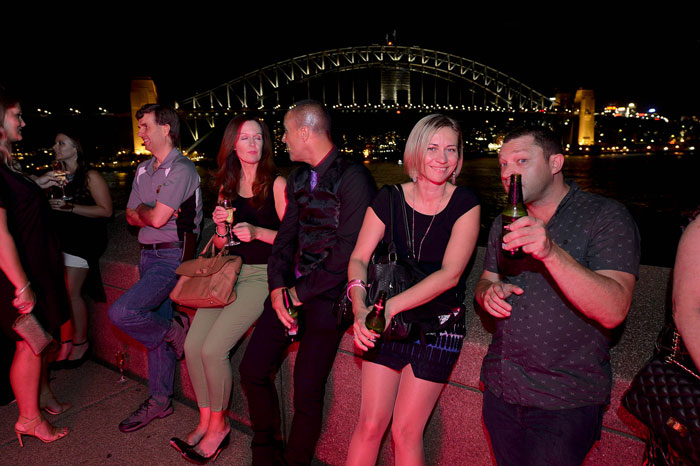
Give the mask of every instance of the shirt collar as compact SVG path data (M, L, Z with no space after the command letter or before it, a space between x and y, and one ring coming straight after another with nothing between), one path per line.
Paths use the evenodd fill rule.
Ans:
M556 209L554 214L550 220L550 221L557 216L558 213L563 210L566 206L581 190L579 186L578 186L576 182L570 179L566 179L565 182L570 188L564 197L560 202Z
M170 167L175 159L178 157L179 151L177 148L173 148L168 154L161 164L158 167L158 169L165 169ZM148 173L152 175L156 171L154 167L157 160L155 156L153 156L149 163L147 167Z
M319 179L326 172L338 155L335 146L333 146L330 151L326 154L322 160L318 165L314 167L309 168L319 174Z

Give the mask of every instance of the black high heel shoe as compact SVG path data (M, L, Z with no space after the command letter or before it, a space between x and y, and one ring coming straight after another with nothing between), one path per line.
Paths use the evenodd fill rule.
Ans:
M172 437L169 442L171 446L175 449L180 453L183 454L184 450L188 449L193 448L197 445L195 444L192 445L188 443L188 442L177 437Z
M88 339L78 344L74 343L69 358L63 361L63 368L68 369L74 369L80 367L83 363L89 359L90 355L90 347ZM79 354L78 358L71 359L74 353Z
M219 445L213 454L209 457L205 457L194 451L194 447L185 448L182 452L182 456L188 461L194 464L201 465L205 465L210 461L214 462L222 450L228 447L230 442L230 430L229 433L224 437Z

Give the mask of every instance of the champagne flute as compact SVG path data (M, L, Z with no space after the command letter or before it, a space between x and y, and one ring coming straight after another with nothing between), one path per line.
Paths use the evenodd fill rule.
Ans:
M218 203L222 207L227 211L228 215L226 222L229 226L229 240L225 246L235 246L240 244L240 242L233 233L232 227L234 219L234 213L233 202L228 199L223 199Z
M122 351L116 351L114 354L116 362L120 372L120 377L117 383L123 383L128 382L124 374L125 365L126 361L126 354Z
M55 177L58 178L62 193L62 200L67 201L72 200L72 196L67 196L65 192L65 188L67 172L66 172L64 163L60 160L56 160L52 163L52 167Z

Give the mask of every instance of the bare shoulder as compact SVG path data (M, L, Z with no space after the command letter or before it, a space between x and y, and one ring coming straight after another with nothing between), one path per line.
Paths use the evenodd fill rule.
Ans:
M273 189L276 191L285 189L287 184L286 178L280 175L278 175L275 179L273 183Z

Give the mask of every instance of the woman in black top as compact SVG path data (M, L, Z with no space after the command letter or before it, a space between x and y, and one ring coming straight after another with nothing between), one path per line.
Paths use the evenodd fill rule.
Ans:
M112 201L108 186L101 174L88 166L80 141L71 131L64 130L56 135L54 147L55 160L62 163L65 171L65 193L70 196L71 200L64 200L58 197L49 201L53 210L52 218L60 238L66 272L65 280L71 303L71 320L61 327L61 347L56 361L67 361L66 367L76 366L84 361L89 345L87 338L88 315L86 302L83 297L83 285L88 281L85 291L94 299L101 302L105 301L104 289L99 271L99 259L107 245L106 219L112 216ZM59 186L62 181L53 170L35 179L36 183L45 188Z
M399 256L412 258L427 277L386 301L384 312L388 326L393 316L405 312L436 320L446 311L437 301L450 303L448 309L458 309L464 300L464 273L476 244L479 229L480 209L475 195L467 189L455 186L454 182L462 166L462 145L461 132L456 121L442 115L429 115L418 122L407 139L404 161L406 170L413 181L399 186L405 195L405 202L395 186L383 188L367 212L348 266L348 292L353 304L355 345L364 352L362 368L362 401L359 420L351 441L347 465L375 465L382 437L392 417L392 437L394 441L396 464L425 464L422 440L424 427L459 355L465 333L464 314L458 314L441 330L406 341L385 341L364 325L369 310L365 304L368 261L381 240L388 241L390 216L389 199L393 202L394 220L393 224L394 238ZM407 221L402 217L405 206Z
M20 104L3 93L0 87L0 272L0 324L6 337L16 342L16 351L9 374L20 414L14 428L22 446L22 435L34 436L46 444L67 436L68 429L55 427L42 417L40 410L40 398L44 404L43 408L49 412L60 404L55 399L48 385L43 358L45 351L37 355L31 348L10 326L19 315L32 313L44 329L51 334L57 333L60 325L68 319L69 306L63 279L63 267L57 238L52 230L50 220L50 208L41 190L34 182L17 170L10 153L10 143L22 140L21 130L26 124L22 121Z
M272 144L269 131L264 122L250 116L240 116L233 119L226 128L218 156L219 170L217 177L220 184L219 199L231 200L234 210L232 227L225 223L230 214L221 206L214 208L213 219L216 225L215 245L220 249L228 242L230 228L240 242L239 246L229 246L229 253L241 256L244 262L236 286L237 300L224 308L206 308L198 309L186 339L185 350L188 370L195 392L200 413L199 425L183 439L171 438L171 445L189 459L201 462L214 456L227 445L230 429L225 416L229 403L232 377L229 355L230 350L261 314L267 293L267 259L286 207L285 180L276 174L272 159Z

